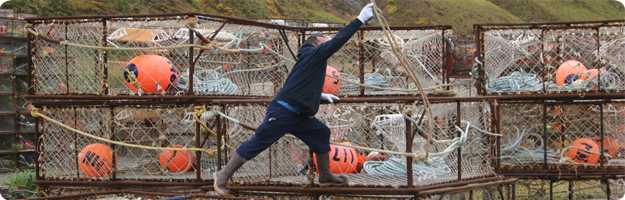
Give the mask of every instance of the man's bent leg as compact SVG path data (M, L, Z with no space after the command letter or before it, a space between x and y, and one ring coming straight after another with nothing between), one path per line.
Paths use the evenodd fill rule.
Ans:
M320 185L344 185L348 183L347 177L343 176L336 176L332 174L329 169L329 164L330 158L329 154L330 148L330 129L324 124L315 118L310 118L298 125L299 129L293 132L294 135L306 143L310 148L317 156L317 167L319 171L319 181Z
M214 188L217 193L221 195L230 195L229 191L226 187L227 182L233 175L247 160L251 160L274 143L293 127L296 122L296 118L290 118L291 113L282 109L277 109L274 107L270 106L264 121L256 130L256 132L238 147L236 151L228 162L224 168L214 174Z

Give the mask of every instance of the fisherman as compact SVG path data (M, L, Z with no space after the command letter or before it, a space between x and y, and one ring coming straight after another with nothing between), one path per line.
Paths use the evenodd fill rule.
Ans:
M298 58L287 79L283 86L267 108L266 115L261 125L257 128L255 133L239 146L224 168L214 174L214 191L221 195L231 195L225 184L245 162L252 159L287 133L292 134L303 141L317 156L317 163L319 174L319 184L323 186L340 185L347 185L348 181L346 177L333 175L329 170L330 131L327 126L314 117L318 111L321 100L332 102L339 100L337 96L321 92L326 72L327 60L347 42L363 24L373 17L373 4L367 4L361 11L358 17L337 33L333 39L321 34L314 34L308 37L298 52Z

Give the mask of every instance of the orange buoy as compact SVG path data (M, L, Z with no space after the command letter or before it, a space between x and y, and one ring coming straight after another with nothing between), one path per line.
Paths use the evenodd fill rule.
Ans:
M172 64L167 58L157 55L141 55L130 60L129 64L125 67L123 75L127 85L134 93L138 93L138 88L140 88L143 93L159 93L167 90L171 86L173 85L178 77L178 72Z
M357 159L357 172L360 172L361 171L365 161L367 160L365 158L366 156L364 152L358 152Z
M580 80L585 80L590 77L582 75L587 71L586 65L585 67L581 62L574 60L568 60L560 65L556 71L555 77L556 83L556 84L561 85L566 85L570 84L579 79Z
M162 169L166 168L170 172L178 173L185 172L192 168L193 164L195 161L195 156L193 152L189 151L181 151L165 150L159 154L159 164ZM177 148L182 148L182 145L173 145Z
M107 176L111 173L112 169L112 158L113 154L112 150L108 145L99 143L94 143L86 146L82 149L78 155L79 165L79 170L86 175L90 177L102 177Z
M599 162L600 154L600 147L594 140L587 138L581 138L575 140L569 147L565 155L567 157L577 163L590 164L596 164Z
M358 155L355 149L341 146L330 145L329 160L330 158L329 164L329 168L332 173L356 173L358 166ZM316 164L317 163L316 154L313 154L313 158Z
M322 92L327 93L329 93L338 96L340 88L340 80L339 82L340 76L340 72L335 68L331 66L327 66L326 69L326 74L323 85Z
M618 153L623 147L623 146L619 141L614 138L610 137L605 137L603 141L603 144L604 152L613 158L616 158ZM599 143L599 138L596 139L597 143Z

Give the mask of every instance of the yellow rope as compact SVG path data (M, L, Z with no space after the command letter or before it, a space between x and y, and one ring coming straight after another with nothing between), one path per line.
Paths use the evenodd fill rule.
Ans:
M425 153L413 153L394 151L366 147L357 145L338 143L331 143L331 144L344 147L352 148L360 150L369 151L375 151L388 154L399 155L408 157L412 157L417 160L423 160L427 158L427 152ZM256 129L252 126L244 123L219 111L211 111L234 123L246 129L253 131ZM296 137L291 135L287 135L287 137L293 138L297 138Z
M428 142L425 144L425 148L426 152L429 150L432 139L433 125L433 119L430 102L416 75L414 71L409 68L409 64L406 57L401 50L391 32L387 20L382 16L382 11L376 4L375 0L370 0L373 5L374 14L383 29L383 33L389 42L393 53L398 59L400 61L400 65L406 70L413 80L422 98L423 103L426 114L428 118L426 138Z
M86 137L97 140L103 142L127 147L143 149L154 150L161 150L184 151L197 151L204 152L210 155L214 154L217 151L213 149L206 149L191 147L187 148L167 147L160 147L141 145L137 144L133 144L117 141L112 140L105 138L93 135L69 126L44 114L40 112L34 107L31 112L31 116L41 118L49 122L71 131Z

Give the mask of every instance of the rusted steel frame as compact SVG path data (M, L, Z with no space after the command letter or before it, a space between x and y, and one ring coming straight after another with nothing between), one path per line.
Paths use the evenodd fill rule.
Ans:
M364 36L365 32L361 30L359 31L358 32L358 40L359 52L358 56L359 62L359 78L360 84L364 84L360 86L359 87L359 91L361 96L365 96L365 89L363 85L365 84L364 73L365 75L365 70L364 45Z
M540 55L544 55L545 49L545 41L544 43L545 35L545 30L543 29L541 29L540 36ZM542 67L541 70L542 75L542 80L546 80L547 80L547 76L546 78L548 72L546 72L547 68L546 67ZM541 86L542 84L542 91L543 93L547 93L547 86L545 82L546 81L542 81ZM543 66L545 66L544 59L540 59L540 64Z
M493 109L494 107L494 119L495 125L494 130L498 132L496 133L501 133L501 125L502 121L501 118L500 105L498 101L494 99L493 103L494 103ZM495 163L496 169L499 169L501 166L501 153L500 148L501 150L501 137L496 137L495 140L496 151L495 149L496 162Z
M194 179L189 179L182 181L177 180L173 181L168 181L164 179L160 180L143 180L139 181L133 180L120 180L96 181L85 179L80 180L36 180L35 184L43 186L52 186L75 187L109 187L113 188L120 187L143 186L152 186L156 187L171 186L178 186L199 187L213 184L212 181L200 180L202 181L194 181Z
M196 177L197 181L201 181L202 177L202 167L201 163L202 157L202 152L196 150L195 154L196 160L194 164L194 168L196 172ZM201 139L201 123L205 123L200 121L195 121L195 147L198 148L202 148ZM204 107L204 105L194 105L196 106L200 106ZM197 113L192 113L193 116ZM193 117L198 117L199 119L199 116L195 116Z
M113 152L112 159L112 168L111 179L113 180L117 180L117 145L115 144L110 144L110 146ZM115 106L110 106L110 111L109 113L111 117L110 124L111 131L110 134L111 134L110 139L114 141L117 140L117 137L114 137L118 134L115 134L115 127L117 126L114 120L115 114Z
M451 182L452 183L438 184L425 186L409 187L401 187L397 188L391 187L312 187L290 186L273 186L269 185L257 186L245 186L235 185L230 187L232 190L237 191L243 190L244 191L273 192L283 192L307 194L353 194L376 195L418 195L422 193L426 193L430 190L435 190L443 188L448 188L450 189L444 192L453 192L455 187L463 190L467 190L461 186L466 186L470 184L488 184L492 185L493 183L502 184L498 181L509 180L498 177L492 177L490 178L476 179L472 180ZM482 185L477 185L474 187L485 187ZM509 179L513 181L517 179Z
M574 198L574 184L573 186L574 182L571 180L569 180L568 183L568 198L569 200L573 200Z
M221 170L222 165L224 164L224 159L222 156L224 149L221 148L225 146L226 145L222 145L222 139L226 132L224 129L224 125L226 122L223 117L220 115L216 117L217 135L216 134L217 142L217 170ZM221 107L222 112L227 113L225 112L226 108L226 105L219 106Z
M549 135L548 137L547 118L547 108L548 104L547 103L543 103L542 106L542 119L543 129L543 133L542 135L544 144L547 144ZM548 150L547 147L548 145L543 145L543 169L546 170L548 166L548 161L547 156L548 158L547 151Z
M441 58L442 64L441 62L442 79L443 83L449 83L449 73L450 73L453 66L449 65L449 63L447 62L449 54L448 51L448 41L446 37L446 30L441 30L441 36L442 54Z
M33 59L31 58L35 57L35 50L33 42L35 36L28 32L27 35L28 40L26 41L27 43L27 51L28 77L28 84L29 82L28 89L28 94L35 94L35 87L34 89L35 83L35 74L34 76L35 71L33 67Z
M449 187L437 189L429 190L421 192L418 194L422 196L426 195L430 195L448 193L452 193L461 192L469 190L485 188L491 186L498 186L511 184L515 183L518 179L510 178L506 179L497 181L481 183L469 184L463 186L455 187ZM500 194L503 197L501 194L503 191L499 190Z
M34 144L36 149L35 152L35 157L34 161L35 167L35 180L39 180L44 178L40 172L41 168L40 158L41 156L41 152L45 151L44 150L43 147L43 143L41 142L40 141L42 137L40 129L41 127L42 129L41 124L42 122L40 118L35 118L35 144Z
M485 30L489 30L511 28L521 29L523 28L527 29L540 28L566 27L578 27L583 26L581 27L596 26L614 26L625 25L625 20L604 20L600 21L583 21L561 22L535 23L489 23L479 24L473 25Z
M413 135L412 127L412 123L408 118L404 119L405 127L405 152L408 153L412 153ZM406 181L407 187L413 187L414 185L413 165L413 158L408 156L406 158Z
M541 171L540 169L530 170L520 170L516 171L510 170L501 170L501 168L498 172L499 175L510 177L515 177L519 178L526 177L539 177L543 178L548 177L556 177L559 181L567 178L571 178L576 180L582 178L599 179L603 177L620 178L625 176L622 168L621 171L608 170L586 171L576 171L572 170L560 171L553 170L545 171Z
M200 103L212 105L218 105L229 104L233 105L240 104L265 104L271 101L271 97L251 98L230 98L222 96L155 96L135 98L128 98L112 96L93 96L89 97L73 96L77 98L62 98L54 99L43 96L34 96L30 95L25 98L34 105L97 105L102 104L121 105L144 104L185 104ZM597 95L589 95L585 96L573 95L546 95L519 97L521 96L488 96L466 97L429 97L430 101L434 103L473 102L488 100L498 100L507 104L519 103L526 104L531 104L548 100L569 100L561 102L557 101L554 103L563 104L581 104L590 103L601 101L610 101L614 98L625 99L625 94L601 94ZM335 104L352 103L413 103L420 100L420 97L412 96L401 96L367 96L361 97L357 96L345 97ZM571 101L575 99L578 101Z
M605 156L605 151L604 153L605 148L604 143L605 145L605 135L604 122L605 118L604 117L604 103L598 103L599 108L600 110L599 114L600 126L600 151L599 165L600 167L604 167L605 163L607 160Z
M611 194L611 190L610 185L611 185L608 179L603 178L602 181L603 182L606 184L606 193L608 198L610 198Z
M457 150L457 168L458 172L457 176L457 180L462 180L462 146L459 146ZM461 127L461 102L456 102L456 126ZM459 132L458 131L456 137L460 138L461 137L461 133Z
M66 90L65 88L65 93L68 94L70 93L70 87L71 87L69 83L69 67L68 50L68 46L64 45L63 47L64 51L64 55L65 71L65 84ZM65 22L64 27L64 39L67 40L68 38L68 26Z
M72 135L73 135L73 144L75 148L74 147L73 153L75 164L76 169L80 169L79 162L79 156L78 138L78 134L74 132ZM73 114L73 128L77 128L78 126L77 119L78 121L78 114L75 107L71 109ZM80 179L80 170L76 170L76 178L79 179Z
M295 31L328 31L339 30L343 27L299 27L280 25L246 19L242 18L227 16L222 16L199 13L175 13L173 14L147 15L123 15L115 16L111 15L105 16L70 16L48 17L37 17L25 18L25 21L32 24L46 23L54 21L68 21L85 22L91 20L97 21L102 19L107 20L126 21L130 21L134 20L141 21L148 19L156 21L161 20L171 20L186 16L196 16L200 17L204 20L218 21L238 24L241 25L246 25L277 29L281 29ZM389 27L393 30L414 30L451 29L451 26L441 25L434 25L430 26L403 26ZM382 30L382 27L373 27L367 26L360 29L365 30Z
M190 47L188 48L189 70L189 79L187 95L193 95L194 93L193 88L194 90L194 85L195 65L196 64L194 58L194 47ZM189 40L189 44L193 45L194 43L194 39L195 31L190 31L193 29L189 27L188 30L189 30L188 34ZM201 54L202 53L198 53L198 59ZM194 16L190 16L188 17L192 17ZM202 34L197 34L200 35Z
M102 65L103 75L102 80L103 86L102 84L103 93L107 95L109 94L109 87L108 78L109 74L108 61L108 51L106 50L96 50L97 52L102 51L103 51L102 56ZM108 46L107 38L108 36L108 29L107 20L102 20L103 27L102 30L102 38L101 40L103 48ZM65 47L67 47L66 44ZM100 66L95 66L98 67Z
M474 26L474 27L476 42L475 44L476 48L475 59L480 62L476 63L478 66L478 81L476 81L475 86L479 95L486 95L486 91L485 87L486 82L485 73L485 59L484 32L480 26Z
M550 179L549 182L549 199L552 200L553 200L553 193L554 179Z

